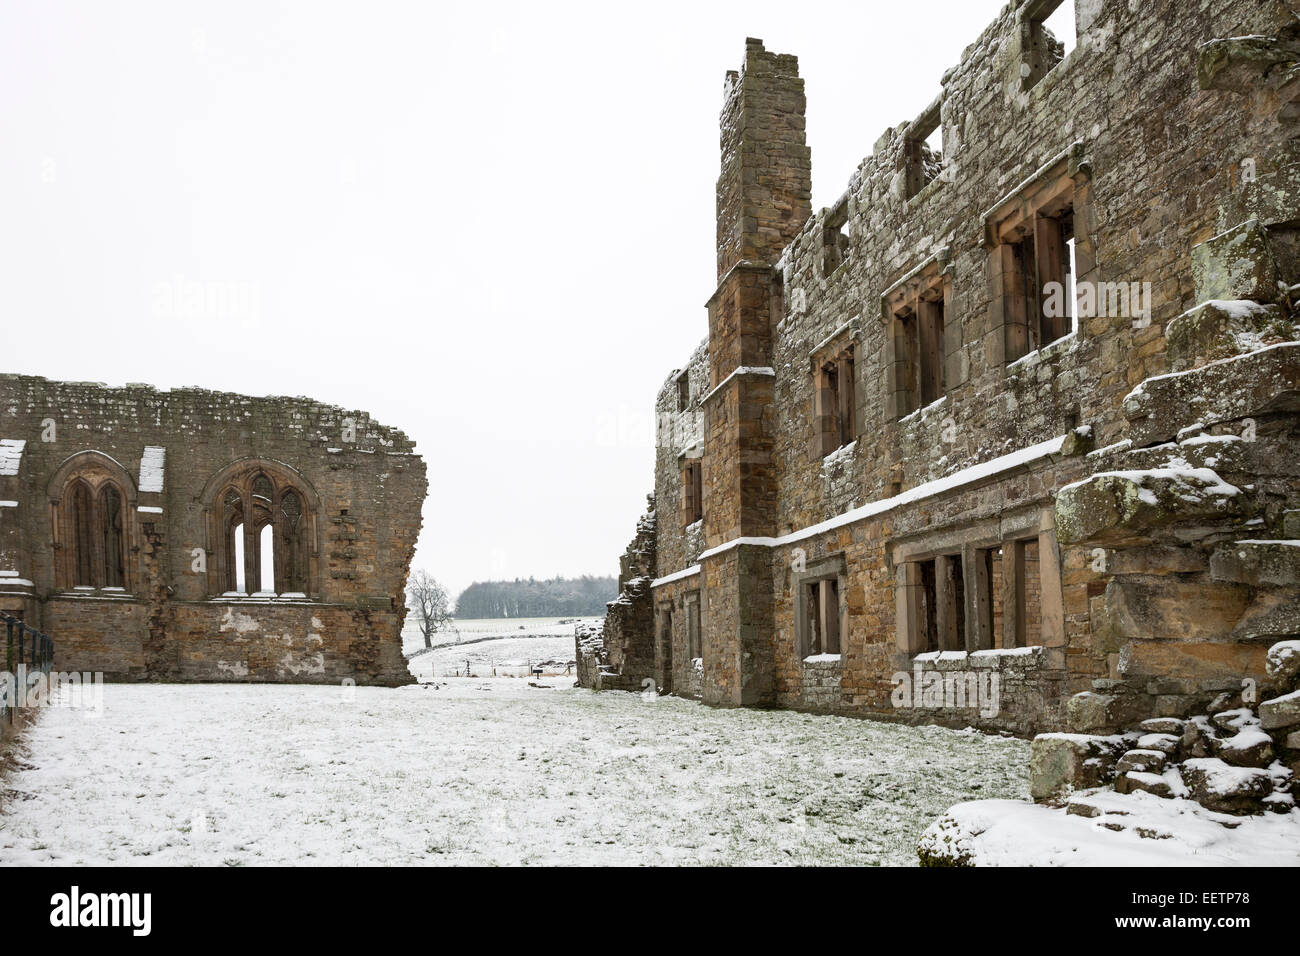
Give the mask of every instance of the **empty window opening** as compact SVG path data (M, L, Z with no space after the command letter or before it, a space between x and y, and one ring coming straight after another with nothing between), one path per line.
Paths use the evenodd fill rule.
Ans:
M818 362L815 375L814 409L816 457L822 457L856 440L856 375L853 349L851 345L841 353Z
M1077 44L1076 10L1074 0L1061 0L1054 10L1041 21L1041 26L1059 51L1058 62L1068 56Z
M233 590L242 593L246 593L244 539L243 526L241 522L232 528L233 539L234 561L233 569Z
M823 234L823 275L829 275L849 258L849 236L845 233L848 215L848 203L845 197L826 216Z
M894 339L896 378L895 388L898 395L898 413L900 418L920 408L919 362L920 347L919 320L916 311L908 307L895 315Z
M1039 0L1025 7L1024 46L1021 69L1024 89L1030 88L1067 57L1077 44L1076 10L1074 0Z
M683 371L678 377L676 381L677 387L677 403L679 412L684 412L689 408L691 395L689 376L689 371Z
M702 519L703 515L702 490L702 460L695 459L686 462L683 466L682 476L683 496L683 524L688 526Z
M937 100L925 113L912 124L905 137L903 147L903 156L906 197L911 199L942 174L943 167L941 111Z
M1013 300L1011 337L1008 342L1008 359L1013 360L1049 345L1071 333L1075 327L1074 271L1075 267L1074 217L1072 206L1055 212L1038 214L1020 230L1021 236L1011 243L1011 261L1013 273L1005 293Z
M917 362L921 405L926 406L942 398L946 393L944 368L945 318L942 294L935 298L920 300L916 332L918 337Z
M1044 640L1044 623L1040 537L1007 540L991 547L973 547L960 553L899 564L897 636L899 646L909 653L961 650L1006 649L1041 645ZM1046 560L1055 560L1054 552L1049 551Z
M1065 241L1066 247L1066 269L1063 307L1066 311L1065 334L1076 331L1078 326L1076 280L1077 273L1076 242L1074 234L1073 216L1071 214Z
M272 528L269 524L262 528L259 537L259 567L260 575L259 590L264 593L275 593L274 537Z
M805 582L803 599L805 604L803 646L803 656L832 655L841 655L841 612L839 594L839 583L836 577Z

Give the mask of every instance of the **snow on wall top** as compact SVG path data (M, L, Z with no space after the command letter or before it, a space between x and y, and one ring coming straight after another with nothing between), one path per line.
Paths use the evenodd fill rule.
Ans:
M22 454L25 447L25 440L0 439L0 476L17 476Z
M159 446L147 446L141 459L138 488L142 492L162 492L164 487L165 447Z

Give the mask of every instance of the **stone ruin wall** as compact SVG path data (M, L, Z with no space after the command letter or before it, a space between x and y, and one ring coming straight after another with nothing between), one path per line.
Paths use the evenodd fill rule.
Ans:
M395 685L411 681L401 650L405 581L421 525L426 466L404 433L374 422L368 415L300 398L256 398L197 389L162 391L141 384L117 388L4 374L0 378L0 436L10 453L0 478L0 564L0 607L22 616L54 637L56 670L100 671L110 680L340 682ZM258 462L291 477L315 499L308 547L312 570L310 588L297 598L221 597L210 513L219 474L259 467ZM123 590L56 587L56 545L50 517L62 477L91 458L112 470L126 494L127 583ZM163 448L161 474L149 480L141 471Z
M918 190L910 180L919 119L885 132L832 208L805 214L791 242L781 231L798 210L803 89L794 62L747 43L745 70L728 75L719 192L719 294L711 301L707 370L698 350L686 365L704 438L704 541L679 519L681 442L661 442L655 470L660 513L654 602L672 609L672 685L686 688L682 598L698 590L706 610L702 699L978 725L1024 733L1067 725L1069 695L1096 691L1136 717L1191 711L1229 684L1261 677L1267 644L1300 628L1291 611L1300 600L1285 544L1230 546L1235 540L1295 540L1300 478L1296 455L1298 347L1294 319L1300 163L1296 142L1296 5L1215 0L1205 3L1078 3L1079 47L1027 90L1023 75L1028 4L1011 2L943 78L938 102L943 142L940 174ZM954 666L904 650L899 639L899 563L910 557L1025 535L1040 542L1042 594L1040 647L1027 654L970 656L956 667L996 666L1009 690L998 718L920 708L901 714L889 704L892 673ZM1010 362L990 270L989 216L1051 175L1069 177L1075 191L1079 283L1150 282L1149 322L1105 313L1080 319L1077 334ZM901 416L892 387L887 295L929 270L948 283L944 400ZM843 561L847 630L840 662L809 664L795 648L797 562ZM829 342L855 346L857 441L824 458L816 451L812 359ZM1172 461L1177 469L1210 469L1237 494L1221 496L1160 484ZM901 502L824 534L803 530L857 507L902 496ZM963 480L972 467L1059 438L1060 448ZM676 373L657 397L657 411L677 415ZM908 502L909 491L954 476L951 486ZM1112 470L1145 472L1126 483L1088 476ZM834 217L845 221L838 250L826 241Z

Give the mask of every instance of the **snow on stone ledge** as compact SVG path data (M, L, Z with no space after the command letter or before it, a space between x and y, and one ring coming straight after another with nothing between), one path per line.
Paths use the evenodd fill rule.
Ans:
M972 465L944 477L925 482L891 497L867 503L828 520L779 537L739 536L706 551L699 556L701 561L740 546L779 547L799 542L918 501L939 495L1011 470L1025 467L1043 458L1058 454L1066 436L1062 435L996 458Z
M933 651L917 654L911 659L914 665L932 665L940 670L959 669L961 665L983 668L997 668L1004 662L1015 661L1028 665L1035 662L1026 659L1041 656L1045 648L1040 645L1018 647L985 649L972 652L960 651Z
M141 460L139 476L139 492L162 492L164 488L164 473L166 448L159 446L146 446Z
M1210 811L1185 798L1162 798L1140 791L1124 795L1106 790L1074 796L1075 811L1012 800L975 801L956 805L923 833L917 848L924 865L1025 866L1300 866L1300 810L1239 818Z
M856 438L853 442L843 445L827 454L822 461L822 473L824 477L829 468L854 455L856 448Z
M25 440L0 439L0 476L18 476L22 454L25 447Z
M803 658L803 663L808 664L819 664L840 663L842 658L840 654L819 654L817 655L811 655Z

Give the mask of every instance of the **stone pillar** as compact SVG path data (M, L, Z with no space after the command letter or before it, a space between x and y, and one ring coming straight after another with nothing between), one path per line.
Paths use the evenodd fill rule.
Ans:
M925 637L920 628L922 613L923 591L920 567L916 562L906 562L896 566L896 641L899 650L908 656L925 651Z

